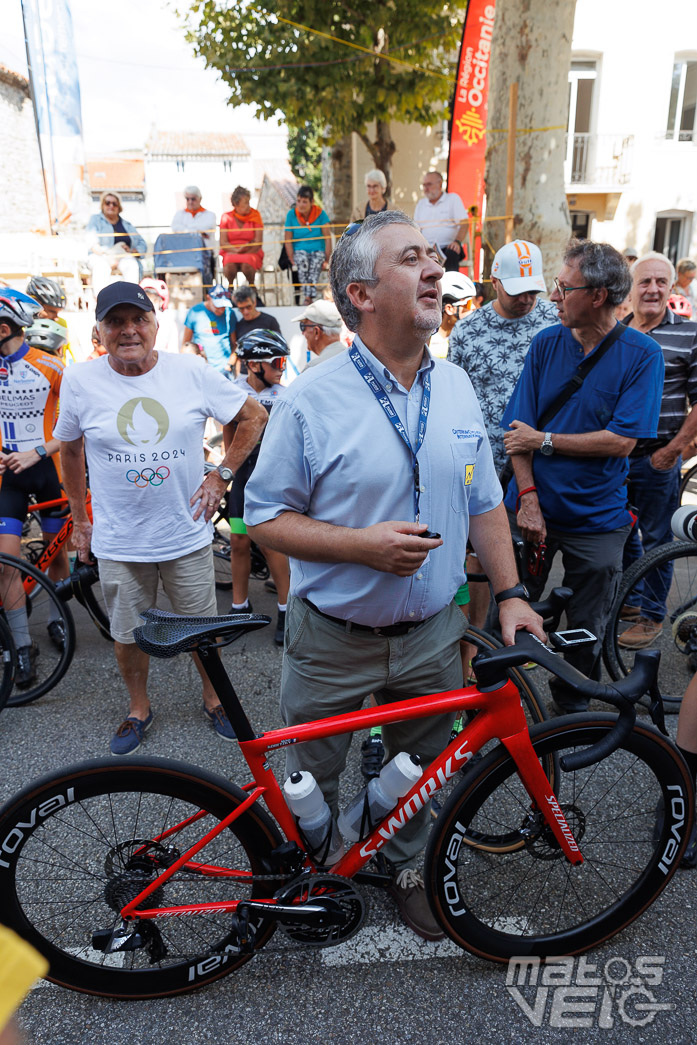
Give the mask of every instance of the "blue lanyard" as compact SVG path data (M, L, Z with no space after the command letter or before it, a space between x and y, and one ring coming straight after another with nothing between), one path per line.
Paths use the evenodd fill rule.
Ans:
M414 504L415 520L419 522L420 476L417 455L425 439L430 402L431 386L430 375L427 370L424 374L416 448L412 446L409 436L396 411L387 393L356 346L354 344L349 351L349 355L354 365L373 393L391 423L408 448L411 456L414 481Z

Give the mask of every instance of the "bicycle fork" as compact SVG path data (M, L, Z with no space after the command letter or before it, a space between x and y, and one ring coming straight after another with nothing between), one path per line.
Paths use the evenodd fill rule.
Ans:
M583 856L542 767L533 749L529 734L527 730L501 739L516 765L522 783L536 807L540 812L568 861L575 865L583 863Z

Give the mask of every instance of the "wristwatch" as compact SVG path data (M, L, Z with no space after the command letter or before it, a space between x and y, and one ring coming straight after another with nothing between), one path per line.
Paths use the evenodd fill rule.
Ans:
M502 602L514 598L518 598L530 602L530 596L527 587L522 583L518 583L518 584L510 588L503 590L494 596L496 604L498 605Z
M554 454L554 447L552 441L552 432L546 432L542 443L540 448L540 452L544 455L548 456Z
M216 470L218 474L226 483L230 483L235 477L235 473L228 467L221 465L219 465Z
M34 447L35 452L37 453L40 459L44 459L48 456L46 448L44 445L39 445Z

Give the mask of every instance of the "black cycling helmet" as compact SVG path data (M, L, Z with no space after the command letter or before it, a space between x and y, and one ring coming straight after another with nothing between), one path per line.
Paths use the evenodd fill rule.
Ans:
M61 309L66 307L66 296L61 286L54 280L41 276L34 276L29 281L27 285L26 292L40 302L42 306L47 306Z
M235 351L238 357L247 361L257 361L262 362L281 357L288 357L291 353L284 338L274 331L266 329L256 329L243 336L237 344Z

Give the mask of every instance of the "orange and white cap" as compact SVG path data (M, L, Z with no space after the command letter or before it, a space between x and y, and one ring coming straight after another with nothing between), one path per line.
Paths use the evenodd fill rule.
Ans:
M546 292L546 286L543 275L543 267L541 251L534 243L522 240L514 240L501 248L495 255L490 275L500 280L506 293L514 295L532 291Z

